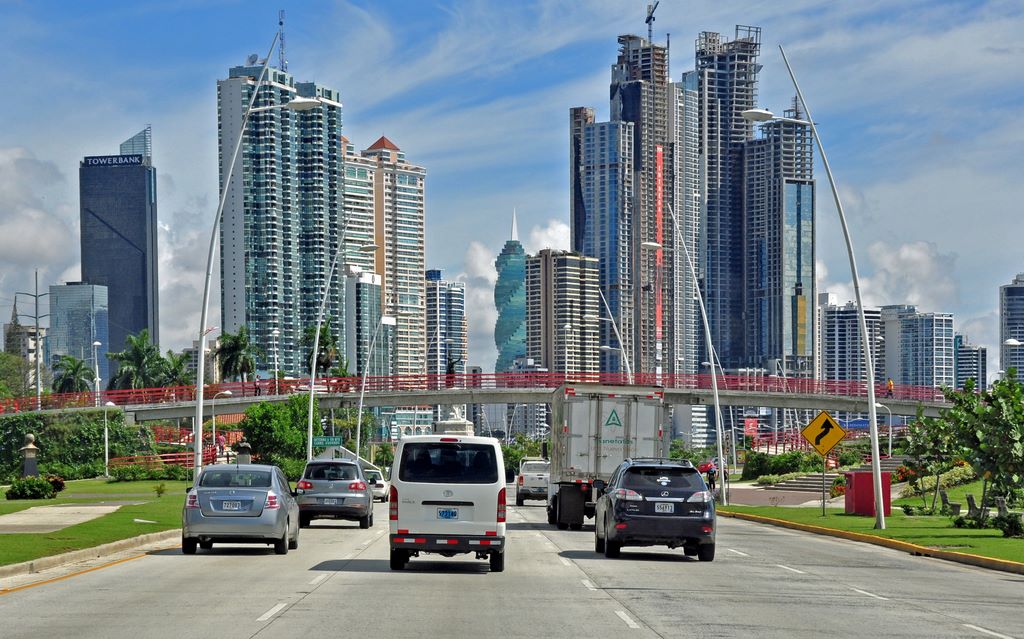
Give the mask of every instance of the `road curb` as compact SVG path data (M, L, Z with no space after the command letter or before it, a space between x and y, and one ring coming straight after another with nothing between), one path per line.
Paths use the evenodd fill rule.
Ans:
M782 527L876 545L906 552L913 555L931 557L989 569L1024 575L1024 563L969 554L935 549L907 542L860 533L827 528L745 513L717 510L719 515Z
M6 578L26 574L35 573L62 565L98 558L106 556L152 543L162 542L180 538L181 529L173 529L154 533L150 533L97 546L40 558L25 562L0 567L0 578Z

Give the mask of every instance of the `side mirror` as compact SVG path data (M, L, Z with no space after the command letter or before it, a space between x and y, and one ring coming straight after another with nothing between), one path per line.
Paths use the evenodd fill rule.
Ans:
M592 482L592 484L595 494L599 494L603 493L607 486L606 481L598 479Z
M192 490L193 486L186 486L185 489L184 488L186 494L190 492Z

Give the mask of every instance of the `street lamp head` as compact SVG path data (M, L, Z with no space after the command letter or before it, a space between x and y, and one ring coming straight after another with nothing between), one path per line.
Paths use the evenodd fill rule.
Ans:
M377 251L379 247L375 244L369 243L359 246L358 251L365 253L373 253Z
M105 403L105 407L116 407L116 404L110 401L109 401Z
M280 330L276 328L271 331L271 336L276 337L280 336Z
M221 394L228 397L232 396L233 394L231 390L225 390L218 394Z
M609 352L617 352L621 349L607 345L600 345L598 350Z
M876 408L886 408L882 403L876 402L874 404Z
M563 326L563 330L569 331L570 330L574 327L573 326L572 324L567 322Z
M753 108L755 109L744 110L741 114L745 120L756 122L763 122L771 120L775 118L775 115L770 110L758 108Z
M290 110L297 111L306 111L314 109L321 105L321 100L299 96L294 97L287 103L284 106Z
M395 326L397 323L397 318L394 316L381 315L380 324L384 325Z
M1021 346L1023 342L1014 338L1009 338L1002 343L1007 346L1016 347Z
M97 347L102 346L102 343L98 341L94 341L92 345L92 346Z
M657 242L651 241L645 241L641 243L641 248L646 249L650 249L655 250L663 248L662 244Z
M599 316L591 314L586 314L581 317L585 321L598 321L603 318L600 318Z

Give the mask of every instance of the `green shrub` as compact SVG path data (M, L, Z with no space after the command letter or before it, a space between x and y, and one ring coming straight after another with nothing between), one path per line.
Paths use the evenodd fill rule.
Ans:
M57 462L41 463L39 466L40 473L50 475L58 475L66 480L91 479L103 475L103 465L101 461L86 463L72 464Z
M286 459L278 458L277 464L285 474L288 480L294 482L301 478L306 463L304 459Z
M956 528L983 529L989 526L987 519L983 518L959 516L953 520L953 526Z
M166 491L166 485L163 483L153 486L153 489L159 499L162 497Z
M838 455L838 463L840 467L861 465L863 457L860 452L853 450L841 450Z
M12 483L6 494L7 500L24 499L49 499L55 496L56 492L52 484L44 478L38 477L26 477L15 479Z
M110 482L121 482L142 481L150 478L149 471L147 467L139 465L123 465L114 467L110 469Z
M791 473L804 473L820 471L822 466L821 457L814 453L808 453L800 451L790 451L776 455L770 455L756 452L748 454L741 478L745 480L755 479L764 475L785 475Z
M805 476L808 473L802 472L796 472L792 473L788 473L780 475L773 474L763 475L756 480L756 485L774 485L792 479Z
M947 488L972 482L977 476L973 468L967 464L963 466L956 466L951 470L940 475L940 488ZM918 496L922 494L931 494L935 488L935 475L917 478L918 480L904 488L900 495L902 498Z
M1004 537L1013 538L1024 537L1024 523L1020 514L1011 514L1003 515L991 518L991 525L1001 530Z
M51 474L46 476L46 480L50 483L54 490L54 493L59 493L65 489L65 480L58 475L53 475Z

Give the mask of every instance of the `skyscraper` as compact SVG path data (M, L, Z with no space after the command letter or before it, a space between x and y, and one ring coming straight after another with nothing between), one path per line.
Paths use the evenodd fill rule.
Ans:
M815 218L812 140L810 124L801 119L802 115L794 99L794 108L786 111L784 119L769 121L760 127L761 136L743 145L745 176L744 202L746 279L744 290L747 325L744 364L751 366L763 366L766 361L777 360L786 376L807 376L813 372L815 300Z
M297 96L320 99L320 106L299 112L281 108L251 113L245 132L245 139L230 183L224 183L244 114L262 68L252 57L247 65L230 68L227 79L218 81L218 100L221 189L227 191L220 232L222 331L234 333L246 325L252 340L262 353L257 369L270 371L274 329L280 332L277 342L280 369L294 375L309 372L299 342L305 328L315 326L324 290L329 290L325 315L332 318L332 329L339 332L344 324L343 293L340 288L345 274L339 268L330 284L326 281L331 262L338 249L342 227L342 106L338 91L309 82L298 82L285 70L268 68L254 105L258 108L284 105Z
M987 386L987 348L970 344L967 337L958 333L954 335L954 352L955 388L962 389L969 378L975 380L975 388L982 389Z
M865 381L866 375L857 305L853 302L848 302L844 305L827 304L821 309L822 352L821 356L822 368L820 379L827 381ZM889 337L883 337L883 326L879 309L864 308L869 341L873 346L872 355L874 366L875 383L885 383L885 344Z
M495 304L498 314L494 334L498 355L495 366L495 372L500 373L510 371L517 357L526 357L526 328L525 323L526 307L525 284L525 270L526 254L518 238L515 212L513 212L511 235L505 244L495 263L497 274L494 295Z
M425 168L407 162L404 153L389 139L383 136L362 152L362 156L375 162L374 180L374 242L379 248L375 255L374 271L382 276L384 314L396 317L393 363L393 373L397 375L416 375L425 373L426 320L425 315Z
M891 378L898 384L938 388L944 386L953 387L955 383L953 317L952 313L933 313L919 312L913 305L890 305L881 307L885 355L884 364L875 367L885 371L884 378Z
M148 329L153 344L159 344L159 329L156 172L151 159L151 128L147 127L120 145L120 155L84 157L80 164L81 275L84 282L106 287L109 305L109 344L103 346L114 352L124 350L126 337Z
M1016 345L1006 344L1006 340L1015 340L1024 344L1024 273L1019 273L1010 284L1000 286L999 297L1000 329L999 339L1000 343L1000 368L1006 371L1014 368L1017 372L1017 379L1024 379L1024 345Z
M48 330L44 327L38 327L38 333L35 325L21 325L19 317L16 300L12 308L11 322L3 325L3 338L4 352L17 356L21 359L20 370L18 375L21 386L10 390L21 395L27 395L35 383L35 373L36 359L43 357L42 345ZM48 364L44 359L39 360L41 374Z
M346 272L345 295L345 318L343 351L349 374L354 375L386 376L392 374L392 359L394 335L394 327L380 322L382 314L382 279L380 275L362 270L357 266L349 265ZM376 331L376 343L372 339Z
M426 323L428 338L426 352L426 374L439 376L446 374L451 366L451 372L458 374L465 374L468 343L467 321L465 303L465 283L441 279L441 270L433 269L426 272Z
M106 286L89 284L82 282L70 282L63 285L50 285L49 290L50 314L50 327L46 342L46 360L52 368L63 355L69 355L87 362L90 368L94 368L93 353L93 342L101 342L95 351L102 385L110 382L109 361L107 357L109 338L109 323L108 290Z
M600 306L598 291L598 259L569 252L544 249L534 256L528 256L526 260L526 325L527 357L551 372L599 372L598 330Z

